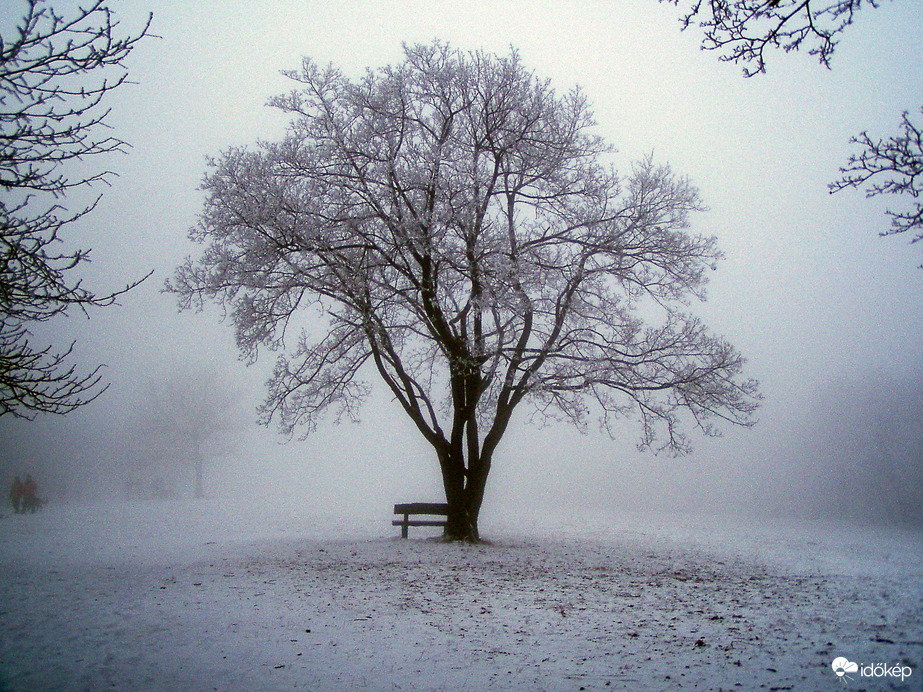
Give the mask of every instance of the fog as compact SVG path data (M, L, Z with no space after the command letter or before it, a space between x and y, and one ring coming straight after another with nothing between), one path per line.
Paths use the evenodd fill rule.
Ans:
M133 148L105 163L118 173L97 207L68 241L94 250L84 280L97 291L115 290L153 270L153 276L110 308L75 315L35 328L36 340L64 347L76 339L75 359L87 370L102 362L110 388L97 402L65 417L0 418L0 481L31 472L50 502L120 498L190 497L195 491L195 458L203 460L205 495L267 502L279 497L299 499L319 512L388 514L391 503L442 499L435 455L377 382L359 424L327 422L305 440L288 440L255 422L273 356L249 365L238 358L231 327L217 309L181 314L161 286L185 256L201 251L186 239L204 197L198 188L208 157L228 147L281 136L286 119L264 105L268 97L291 88L279 70L297 67L303 55L338 65L351 75L400 59L402 42L444 40L459 48L504 52L515 45L527 64L561 91L579 83L595 106L599 133L616 146L621 168L650 153L696 183L709 209L693 217L694 230L716 235L726 256L712 276L708 302L693 307L713 331L728 338L748 358L747 374L760 380L765 400L752 429L726 428L721 438L694 437L695 453L679 459L637 452L640 429L628 420L615 441L592 427L534 426L523 408L500 448L489 483L483 513L624 509L923 524L923 252L905 237L877 237L890 224L884 209L900 200L865 199L860 191L826 192L852 150L848 139L864 130L881 137L897 133L901 112L923 104L923 64L918 58L923 6L899 1L859 12L827 71L806 54L772 54L767 75L744 80L738 68L698 49L699 34L680 33L677 8L647 0L607 2L195 2L117 2L123 29L137 32L152 9L154 37L141 42L129 60L132 83L114 95L109 123ZM0 11L4 27L19 16L23 2L8 2Z

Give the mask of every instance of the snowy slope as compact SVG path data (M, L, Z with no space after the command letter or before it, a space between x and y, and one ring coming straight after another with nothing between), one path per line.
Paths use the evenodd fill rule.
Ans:
M215 501L134 505L70 505L0 520L0 690L410 690L923 689L923 538L918 533L844 528L621 515L548 519L492 517L482 529L493 543L479 546L441 544L420 528L407 542L396 538L387 515L343 521L300 513L296 504L252 511ZM913 674L902 682L892 676L836 678L830 663L841 655L855 662L906 666Z

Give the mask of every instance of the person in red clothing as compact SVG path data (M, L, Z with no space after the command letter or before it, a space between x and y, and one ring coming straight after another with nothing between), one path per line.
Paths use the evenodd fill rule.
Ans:
M10 493L10 500L15 513L19 514L22 510L22 504L24 489L24 485L19 476L16 476L11 486Z

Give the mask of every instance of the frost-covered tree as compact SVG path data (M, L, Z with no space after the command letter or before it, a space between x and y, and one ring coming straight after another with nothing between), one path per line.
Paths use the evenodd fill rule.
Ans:
M118 37L118 25L104 1L99 0L62 14L43 0L27 0L23 18L6 36L0 36L0 267L0 413L32 419L38 412L66 413L95 399L104 389L98 368L82 374L70 360L73 346L55 353L52 346L36 346L31 340L30 327L72 310L111 305L124 290L100 295L86 287L75 275L89 258L88 249L71 250L62 246L66 232L93 210L96 202L68 212L64 200L71 191L105 181L111 173L72 165L125 149L125 143L107 132L105 98L127 81L124 61L137 42L147 34L147 25L135 36Z
M682 27L686 29L691 26L697 26L703 30L702 49L717 51L720 60L742 64L744 73L748 77L765 71L767 49L781 49L787 52L805 49L823 65L828 68L840 36L852 22L856 13L864 6L878 8L881 0L660 0L683 8Z
M741 379L742 356L683 310L692 299L702 298L707 275L720 255L714 240L688 231L688 215L701 206L696 189L667 168L643 160L624 181L604 160L611 147L589 131L595 122L579 88L560 95L521 64L518 55L468 54L439 43L405 47L405 60L354 80L306 59L300 71L287 73L300 87L271 101L293 118L283 140L228 150L215 161L203 185L208 198L191 238L207 246L199 259L188 258L168 286L186 309L214 299L231 312L240 349L254 360L260 347L281 348L292 319L314 306L314 326L300 335L293 351L278 358L262 413L265 424L276 419L288 434L300 427L310 433L326 410L353 417L368 389L361 376L375 371L436 453L449 507L447 538L477 541L479 513L494 455L519 405L529 401L539 413L581 425L595 413L607 427L619 416L635 415L641 422L641 447L685 452L690 442L680 429L684 411L707 434L716 434L715 419L749 425L759 397L755 381Z
M744 76L749 77L766 72L766 49L781 49L788 52L804 48L828 69L841 34L852 24L855 14L864 7L879 8L881 0L660 0L683 8L682 29L697 26L703 30L702 48L717 51L720 60L743 64ZM919 200L922 190L920 179L923 174L923 146L920 127L905 112L902 117L902 133L885 139L874 139L865 131L850 141L861 148L859 153L851 155L841 170L842 177L828 186L832 193L848 187L859 188L869 183L865 190L867 198L890 193ZM913 243L923 238L923 204L914 200L907 211L886 211L892 220L891 229L880 234L889 235L913 231Z
M866 197L888 194L909 196L915 200L908 211L886 211L892 220L890 231L884 231L881 236L909 232L913 233L912 243L923 240L923 202L919 201L923 193L923 128L911 120L909 113L905 112L902 117L902 133L884 140L872 138L866 131L852 139L851 143L860 146L860 153L850 156L847 165L841 169L843 177L829 186L832 193L848 187L859 188L866 185Z

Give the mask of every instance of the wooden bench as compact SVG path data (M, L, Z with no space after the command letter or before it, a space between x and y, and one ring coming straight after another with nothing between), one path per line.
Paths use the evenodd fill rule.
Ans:
M403 519L396 519L392 521L392 526L401 526L401 538L408 538L408 526L437 526L446 527L447 519L411 519L410 516L427 515L436 515L448 517L448 505L443 503L405 503L394 505L394 514L403 515Z

